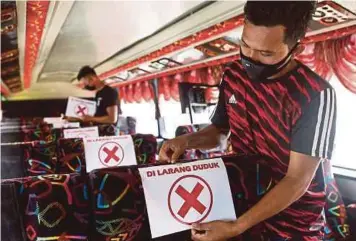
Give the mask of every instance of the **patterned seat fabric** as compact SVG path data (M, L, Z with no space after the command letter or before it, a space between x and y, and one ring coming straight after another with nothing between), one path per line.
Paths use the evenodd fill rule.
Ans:
M56 142L45 143L41 142L32 142L31 144L27 144L23 145L23 157L25 172L27 176L32 176L48 174L52 174L56 173L57 158L56 147L57 149Z
M126 240L135 241L143 240L147 241L152 240L150 232L141 180L139 175L137 166L132 166L128 167L120 167L97 170L90 173L90 187L93 189L90 191L92 203L93 217L95 225L95 233L91 238L98 241L115 240ZM252 175L244 175L244 183L241 183L239 176L242 172L240 166L236 164L236 156L234 157L224 157L224 161L226 165L236 211L239 215L248 209L245 199L246 195L253 197L255 202L261 197L267 187L261 186L259 193L244 193L246 183L255 187L257 186L256 171L256 166L247 161L243 160L240 162L247 166L255 173ZM154 239L154 240L181 241L190 240L190 231L178 233ZM270 176L261 174L259 179L265 183L269 180ZM246 157L237 157L241 159Z
M157 141L155 136L146 134L134 134L136 135L132 135L133 141L134 143L136 156L138 164L156 163L157 144Z
M23 216L25 230L28 240L87 240L89 231L89 202L87 188L87 177L77 174L51 175L32 177L23 181L19 189L20 197L20 205Z
M84 147L83 140L80 138L75 138L73 139L60 139L58 142L58 165L57 172L58 174L75 173L85 173L86 170L85 163Z
M111 124L109 125L100 125L98 126L99 132L99 136L114 136L118 135L118 129L115 124Z
M93 220L95 228L95 232L90 239L97 241L118 240L150 240L150 232L146 212L144 196L137 167L118 167L114 168L97 170L90 173L91 193L93 216Z
M341 195L338 189L335 179L331 170L331 164L329 160L324 160L324 175L326 187L326 194L327 200L326 198L325 214L327 223L324 229L325 235L325 240L329 241L336 240L343 240L347 239L350 235L350 227L347 220L347 215L346 208Z
M53 142L58 140L61 134L60 130L56 129L53 129L50 124L45 123L41 123L39 126L34 129L29 130L24 132L24 141L38 141Z

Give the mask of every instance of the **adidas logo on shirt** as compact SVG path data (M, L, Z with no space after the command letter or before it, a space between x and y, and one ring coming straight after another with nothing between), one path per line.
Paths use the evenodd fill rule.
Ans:
M229 100L229 104L236 104L237 103L236 99L234 95L232 95Z

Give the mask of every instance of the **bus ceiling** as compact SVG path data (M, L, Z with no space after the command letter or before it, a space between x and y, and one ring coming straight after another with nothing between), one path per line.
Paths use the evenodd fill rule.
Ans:
M216 40L215 44L225 44L227 50L213 57L218 60L237 55L237 43L233 41L241 34L244 1L81 1L1 1L2 22L1 37L2 44L1 63L1 93L11 99L34 99L54 97L64 98L75 93L80 96L88 97L88 93L81 90L76 79L77 71L84 65L92 65L107 83L116 86L128 81L151 77L168 71L164 66L174 69L178 69L187 66L194 68L196 64L210 62L211 58L200 58L204 45ZM329 5L340 13L340 22L330 28L314 29L308 33L309 36L334 29L355 25L355 17L356 3L351 1L334 1L340 4L339 8ZM193 58L195 62L179 62L183 55Z

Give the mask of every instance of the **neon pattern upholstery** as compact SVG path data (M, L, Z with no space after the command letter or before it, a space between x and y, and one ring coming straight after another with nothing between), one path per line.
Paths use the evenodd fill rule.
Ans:
M95 230L91 239L97 241L116 240L120 241L143 240L150 240L150 235L148 222L145 205L144 196L137 167L119 167L115 168L97 170L90 173L90 181L92 189L90 192L92 201L93 219Z
M58 166L57 173L61 174L70 173L85 173L85 161L84 146L83 142L81 138L76 138L72 139L60 139L58 142Z
M157 145L157 141L155 136L147 134L136 134L132 136L135 148L136 157L137 159L137 163L140 164L155 163L156 161Z
M34 177L22 181L19 191L21 197L20 200L26 234L28 240L46 241L49 240L87 240L89 231L89 203L87 183L87 177L76 174L66 175L50 175Z
M57 147L56 142L45 143L41 142L34 142L31 144L22 145L23 151L23 160L24 164L25 172L27 176L32 176L49 174L53 174L56 172L57 152Z
M325 233L325 240L328 241L338 240L342 240L350 236L350 227L347 221L347 215L346 208L341 195L338 189L335 179L331 170L331 164L329 160L324 160L324 175L326 187L326 200L325 213L327 224L324 229Z

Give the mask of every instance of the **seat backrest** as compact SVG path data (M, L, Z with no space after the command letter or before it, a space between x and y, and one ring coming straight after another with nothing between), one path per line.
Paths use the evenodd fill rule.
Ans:
M23 145L23 156L22 158L24 165L26 176L32 176L49 174L53 174L56 172L57 158L57 147L56 142L48 142L50 143L42 142L31 142L33 143Z
M22 214L18 200L19 200L19 192L21 184L21 180L8 180L1 182L1 240L24 241L26 241L26 233L23 222L23 218Z
M1 166L1 178L4 179L17 178L26 176L24 167L24 163L22 157L22 145L20 144L14 144L4 145L2 143L1 148L1 160L0 158Z
M87 181L87 175L71 174L63 175L49 175L33 177L27 179L22 184L20 191L20 209L22 213L27 236L29 240L45 240L50 237L54 237L58 240L87 240L89 230L90 214Z
M92 203L93 216L93 220L95 231L92 235L91 240L101 241L112 240L150 240L150 234L148 221L146 212L144 196L137 167L117 167L97 170L90 173L90 191Z
M345 205L343 201L342 196L339 190L331 169L331 162L328 160L324 160L322 164L323 165L324 175L326 190L326 197L325 215L327 223L324 230L325 234L325 240L340 240L346 237L350 236L350 226L348 222L348 219Z
M86 168L85 167L86 163L85 159L83 139L79 138L75 138L73 139L60 139L58 142L58 162L57 166L56 173L60 174L73 173L85 173ZM138 164L155 163L157 150L157 142L155 136L147 134L136 134L131 136L134 142L135 152Z
M89 174L90 184L90 193L92 202L93 220L95 228L95 232L90 239L100 241L113 240L122 240L126 236L125 240L136 241L144 240L147 241L152 240L149 226L144 193L142 186L142 182L138 170L139 166L128 166L124 167L119 167L103 169L93 171ZM236 162L236 157L225 157L224 161L226 164L231 189L233 193L234 201L236 210L240 210L241 214L247 210L247 206L240 206L239 200L244 200L243 196L238 195L243 192L244 188L239 179L240 169L234 165ZM167 240L171 241L177 240L181 241L190 240L190 231L186 231L155 239L160 241ZM247 160L241 160L255 170L255 165L249 164ZM249 177L256 185L256 175ZM159 164L149 164L152 165L161 165Z
M86 169L86 164L85 160L84 147L83 140L80 138L75 138L71 139L60 139L58 142L58 155L57 153L58 159L57 172L58 174L77 173L85 173Z
M140 164L155 163L156 161L157 145L157 141L155 136L148 134L136 134L132 136L135 148L136 157L137 159L137 163Z
M123 116L119 116L118 123L120 135L132 135L136 134L136 118L128 116L128 117Z

